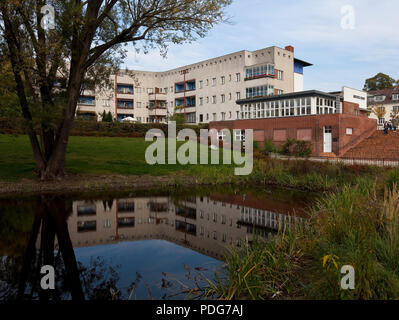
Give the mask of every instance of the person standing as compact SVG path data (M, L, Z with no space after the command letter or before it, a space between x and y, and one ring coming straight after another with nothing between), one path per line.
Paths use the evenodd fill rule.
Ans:
M389 126L387 120L384 124L384 134L387 135L388 133Z
M394 118L393 120L392 118L392 122L393 130L396 131L397 131L398 123L398 119Z

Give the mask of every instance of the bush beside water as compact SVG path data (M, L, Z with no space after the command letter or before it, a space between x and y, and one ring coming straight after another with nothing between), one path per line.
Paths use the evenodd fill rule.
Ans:
M361 178L356 185L345 185L338 192L326 194L310 210L310 218L304 222L295 224L294 228L281 228L277 236L266 240L257 238L251 243L247 242L241 247L234 247L226 258L228 275L227 281L220 280L215 283L210 282L207 293L225 299L357 299L399 299L399 190L396 184L392 182L392 177L397 175L396 169L387 173L387 178L379 181ZM342 278L341 269L345 264L355 268L355 290L342 290L340 283Z

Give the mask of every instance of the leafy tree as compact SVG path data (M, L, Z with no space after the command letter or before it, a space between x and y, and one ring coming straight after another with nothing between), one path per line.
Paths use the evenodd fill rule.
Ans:
M15 82L10 63L5 56L0 55L0 117L9 117L13 118L22 116L21 110L19 104L18 97L15 91Z
M385 89L388 89L393 87L395 83L395 80L388 75L387 75L383 73L378 73L377 75L371 78L367 79L364 86L364 90L369 92L370 91Z
M101 113L102 121L103 122L113 122L113 117L111 112L109 111L108 113L104 110L102 114Z
M176 125L184 125L185 121L184 120L184 116L183 114L175 113L169 118L169 121L173 121L176 122Z
M215 24L225 21L225 9L233 0L47 0L0 0L0 50L7 55L15 78L16 89L32 147L38 175L42 179L50 179L64 175L64 169L66 150L81 90L86 87L110 85L110 75L120 64L126 56L126 45L130 43L138 50L148 51L157 47L166 55L168 45L172 43L179 44L192 41L199 37L204 37ZM55 29L44 30L41 23L44 16L41 11L44 5L51 5L55 10ZM37 129L40 133L40 142L36 135Z
M385 118L385 116L387 112L384 106L380 105L376 105L376 106L371 107L371 112L379 119Z

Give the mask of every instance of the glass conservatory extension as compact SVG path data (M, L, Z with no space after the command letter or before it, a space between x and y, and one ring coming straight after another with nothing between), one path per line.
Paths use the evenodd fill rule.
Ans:
M246 104L244 99L238 102L240 105L239 120L250 119L259 119L270 118L287 117L302 116L339 113L339 107L340 101L335 97L308 96L285 98L284 95L278 96L268 97L264 99L256 99L259 101L248 101Z

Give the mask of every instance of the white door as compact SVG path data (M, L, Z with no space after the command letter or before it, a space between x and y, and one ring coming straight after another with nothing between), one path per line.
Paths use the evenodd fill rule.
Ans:
M324 127L324 153L332 153L332 128L331 126L328 126Z

